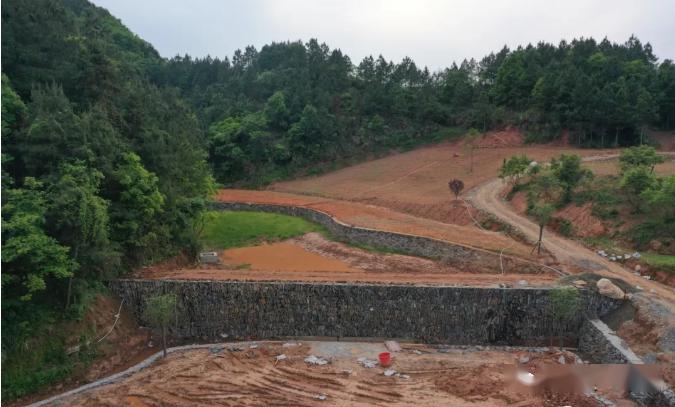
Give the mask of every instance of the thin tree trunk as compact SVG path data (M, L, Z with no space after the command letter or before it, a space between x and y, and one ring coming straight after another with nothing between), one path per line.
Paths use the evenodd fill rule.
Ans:
M641 126L640 133L640 144L642 147L643 143L644 127L645 126Z
M538 247L537 251L539 255L541 251L541 249L542 240L543 234L544 226L543 224L541 225L540 226L539 238L538 243Z
M73 278L72 274L69 278L67 292L67 302L66 300L65 310L68 310L71 301L72 287Z
M166 325L162 325L162 335L163 353L163 357L166 357L167 355L166 336Z
M69 307L71 302L72 290L72 285L74 277L71 275L68 282L67 297L65 308L66 311ZM79 253L79 244L75 246L74 257L74 261L78 261L77 260Z

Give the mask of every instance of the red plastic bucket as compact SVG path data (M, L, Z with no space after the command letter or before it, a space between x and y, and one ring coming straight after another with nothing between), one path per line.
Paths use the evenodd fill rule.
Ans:
M388 352L383 352L379 354L379 361L382 366L386 367L390 365L391 363L391 354Z

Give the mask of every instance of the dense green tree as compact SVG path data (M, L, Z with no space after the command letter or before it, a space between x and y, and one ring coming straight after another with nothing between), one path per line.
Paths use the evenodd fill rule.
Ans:
M70 276L66 297L66 309L71 302L73 276L94 279L107 274L118 264L118 254L111 249L108 233L109 224L108 213L108 203L98 195L100 185L103 175L96 170L89 168L81 162L70 164L62 164L57 180L49 187L48 198L51 203L48 215L50 229L59 242L65 244L71 248L70 257L79 264L78 272Z
M665 158L661 155L651 146L642 145L642 146L633 147L622 150L619 159L619 163L622 174L623 173L635 167L643 166L653 173L655 165L664 162Z
M145 319L155 328L160 329L162 334L162 340L163 356L167 357L167 340L166 336L168 327L175 315L176 303L176 294L165 294L151 297L146 299L144 314Z
M114 173L115 193L110 209L110 219L114 240L122 245L133 262L141 263L157 257L161 252L163 244L167 238L167 231L160 221L160 217L164 211L165 196L159 191L157 176L144 168L138 155L131 153L126 153L122 158Z
M292 125L288 132L289 144L293 158L297 162L306 161L308 156L317 156L321 154L320 150L323 144L328 140L325 140L327 132L323 122L323 117L315 107L311 105L307 105L303 110L300 120Z
M525 155L523 154L513 156L508 159L505 159L499 173L499 177L506 180L514 186L518 184L520 179L527 174L530 165L533 161Z
M27 116L27 108L21 99L11 86L9 79L5 74L2 74L2 110L1 114L2 142L2 185L3 189L9 187L17 176L17 145L23 136L25 128Z
M659 104L658 108L659 114L659 121L662 126L669 129L675 124L675 66L671 60L667 59L658 67L657 87L659 90Z
M35 294L46 290L51 280L56 280L70 277L79 265L68 256L69 248L60 244L56 239L47 235L45 231L46 215L48 204L40 183L32 178L25 178L23 188L5 190L3 196L5 202L2 207L2 283L4 294L3 303L17 297L24 301L31 300Z
M563 194L562 199L563 203L567 203L571 201L573 191L576 187L593 178L593 173L589 170L581 166L581 157L577 155L569 155L563 154L557 158L554 158L551 162L551 169L552 173L556 178L563 189Z
M56 85L35 88L31 95L30 112L30 124L24 138L18 142L18 148L27 173L36 176L54 175L58 168L59 162L65 158L87 160L91 159L92 155L86 143L79 116L74 112L71 104L60 86Z
M265 108L265 115L270 126L274 129L281 131L288 129L288 123L290 114L286 105L285 100L284 93L280 91L277 91L268 99Z
M656 181L655 175L651 172L649 168L644 166L635 166L623 172L620 182L620 187L626 191L628 199L632 202L634 212L641 212L643 198L641 197L641 193L653 186Z
M655 213L660 214L662 224L667 225L673 225L675 222L675 175L671 175L651 184L647 189L643 191L641 195L653 209ZM671 235L675 234L672 228L670 230Z

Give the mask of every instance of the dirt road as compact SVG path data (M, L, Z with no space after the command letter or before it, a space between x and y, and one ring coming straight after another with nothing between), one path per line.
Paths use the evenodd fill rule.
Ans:
M633 285L643 287L645 294L650 297L655 295L661 299L667 300L667 305L671 312L675 312L675 293L673 289L656 282L647 280L634 274L620 265L606 260L580 244L562 237L550 231L544 231L543 245L562 263L573 266L573 268L590 271L610 277L620 278ZM470 192L469 199L476 207L490 213L521 231L528 239L534 242L538 239L539 227L535 222L514 212L510 206L501 198L500 192L503 188L502 180L494 179L478 186Z

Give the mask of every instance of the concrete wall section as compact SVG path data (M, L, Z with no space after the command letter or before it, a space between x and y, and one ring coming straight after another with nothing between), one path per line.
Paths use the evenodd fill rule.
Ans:
M176 321L170 328L173 334L180 337L219 338L226 333L229 337L256 338L273 338L293 336L364 337L393 337L440 343L463 344L496 344L519 345L547 344L553 328L553 320L547 311L550 307L548 289L516 289L389 285L364 285L206 281L132 280L118 280L110 282L110 289L124 299L126 304L142 322L146 298L156 294L173 293L177 295ZM619 306L620 301L583 292L584 311L565 323L563 329L570 341L576 341L584 314L603 315Z
M370 229L345 224L326 213L311 208L279 205L217 202L212 204L212 208L219 210L232 210L272 212L302 217L322 225L338 238L353 243L383 247L409 254L440 259L455 267L464 268L469 267L475 271L491 273L500 273L502 264L505 272L531 273L540 273L546 270L536 263L513 257L476 248L469 247L431 238Z

